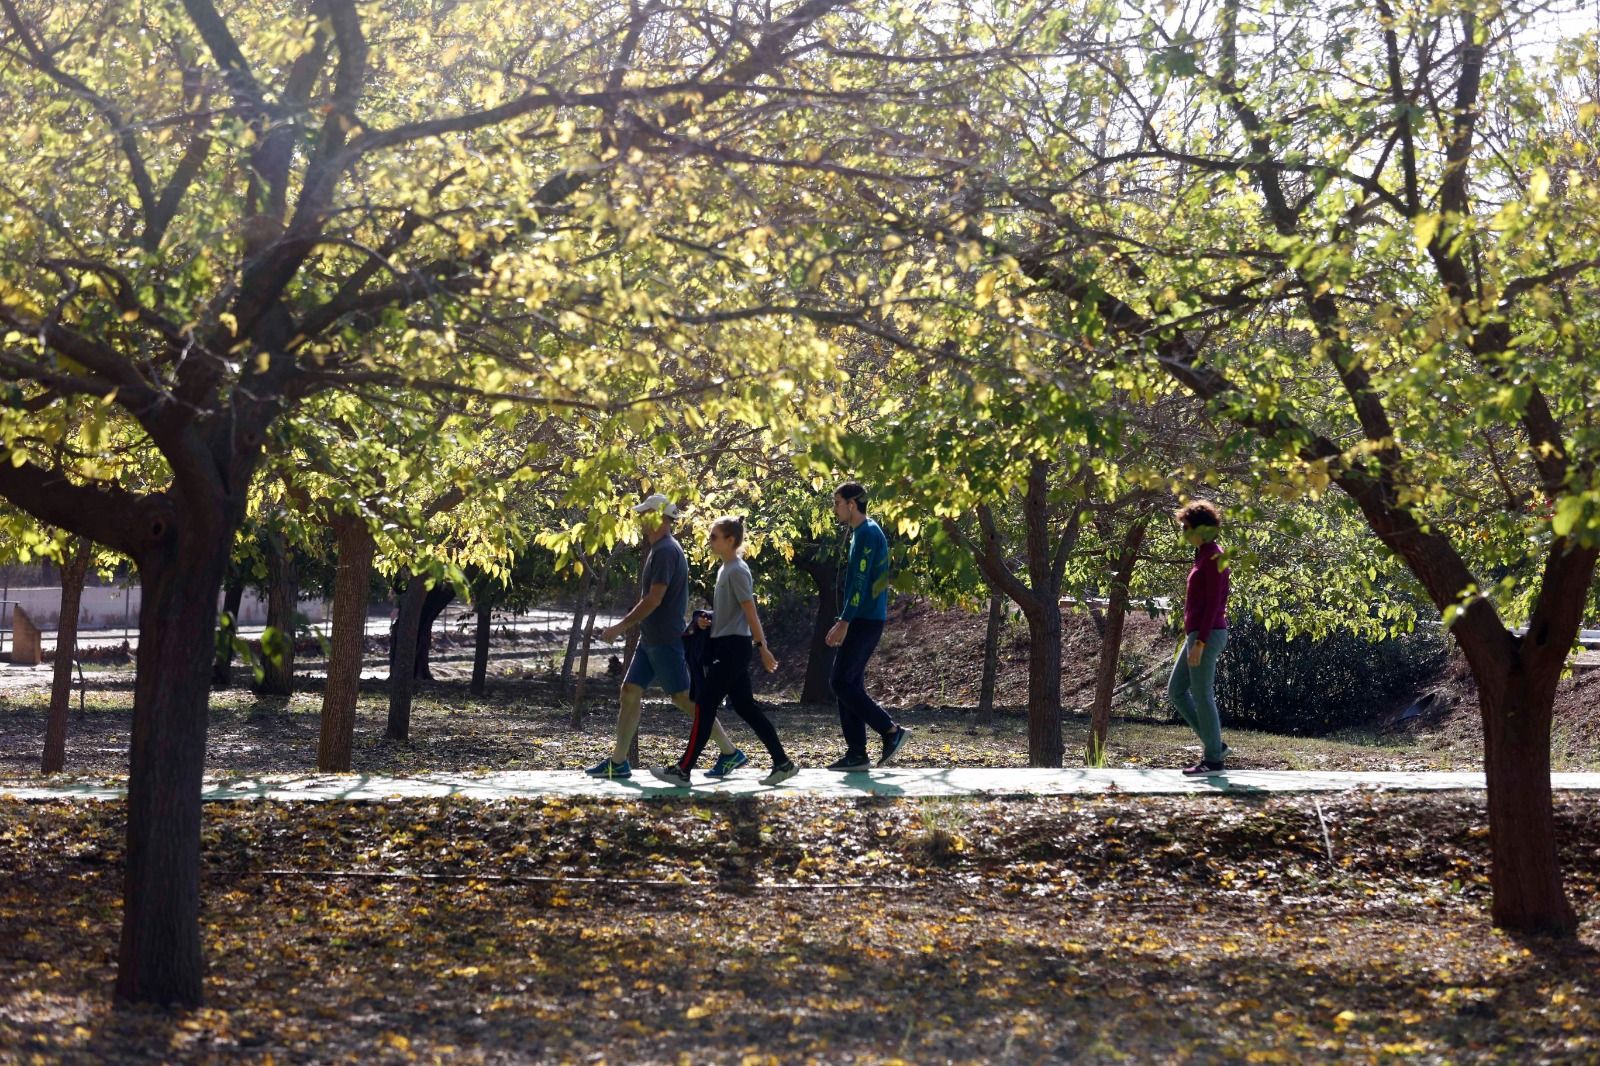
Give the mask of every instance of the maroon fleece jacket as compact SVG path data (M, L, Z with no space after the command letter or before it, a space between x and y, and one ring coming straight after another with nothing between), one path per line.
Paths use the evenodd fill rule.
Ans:
M1203 641L1213 629L1227 629L1226 606L1229 589L1230 571L1223 562L1221 549L1215 542L1206 542L1197 547L1193 567L1187 579L1184 612L1184 629L1186 634L1197 633Z

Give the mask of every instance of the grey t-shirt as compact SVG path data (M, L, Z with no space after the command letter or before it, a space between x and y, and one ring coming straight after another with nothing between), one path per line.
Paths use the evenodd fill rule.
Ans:
M753 636L741 604L753 600L753 579L747 564L741 559L736 557L720 566L715 585L713 601L714 615L710 636L715 637L734 635Z
M685 553L670 532L652 547L644 565L641 578L641 596L648 593L652 585L660 583L667 586L662 602L640 622L640 642L649 645L676 645L681 640L688 603L688 569Z

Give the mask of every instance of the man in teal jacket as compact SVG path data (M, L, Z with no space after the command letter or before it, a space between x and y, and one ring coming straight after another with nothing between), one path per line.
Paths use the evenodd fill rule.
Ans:
M848 748L844 757L827 767L839 772L864 772L873 766L867 752L866 727L870 726L882 736L882 753L877 766L891 765L910 736L865 690L865 669L880 639L887 619L888 585L888 543L879 525L867 516L867 492L861 484L853 481L840 485L833 497L834 517L852 530L840 615L826 636L826 643L838 649L830 677L830 687L837 700L842 730Z

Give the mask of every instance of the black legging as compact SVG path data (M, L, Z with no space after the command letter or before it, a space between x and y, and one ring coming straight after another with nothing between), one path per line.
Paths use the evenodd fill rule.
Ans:
M711 639L706 652L704 685L701 699L695 703L694 721L688 748L679 765L686 771L693 770L708 741L720 706L726 697L741 718L749 725L766 748L776 767L786 762L787 758L776 730L754 699L749 670L753 649L752 637L742 635L728 635Z

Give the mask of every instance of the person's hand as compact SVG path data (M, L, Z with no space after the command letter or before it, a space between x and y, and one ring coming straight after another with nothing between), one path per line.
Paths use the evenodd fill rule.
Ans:
M841 645L848 630L848 623L842 620L835 622L825 636L825 644L830 647L837 647Z
M1202 641L1195 641L1190 647L1187 658L1188 666L1194 668L1200 665L1205 649L1205 643Z
M779 664L773 655L770 649L763 645L760 651L760 656L763 667L768 673L776 672Z
M602 629L599 634L599 639L605 643L611 643L622 633L622 627L613 625Z

